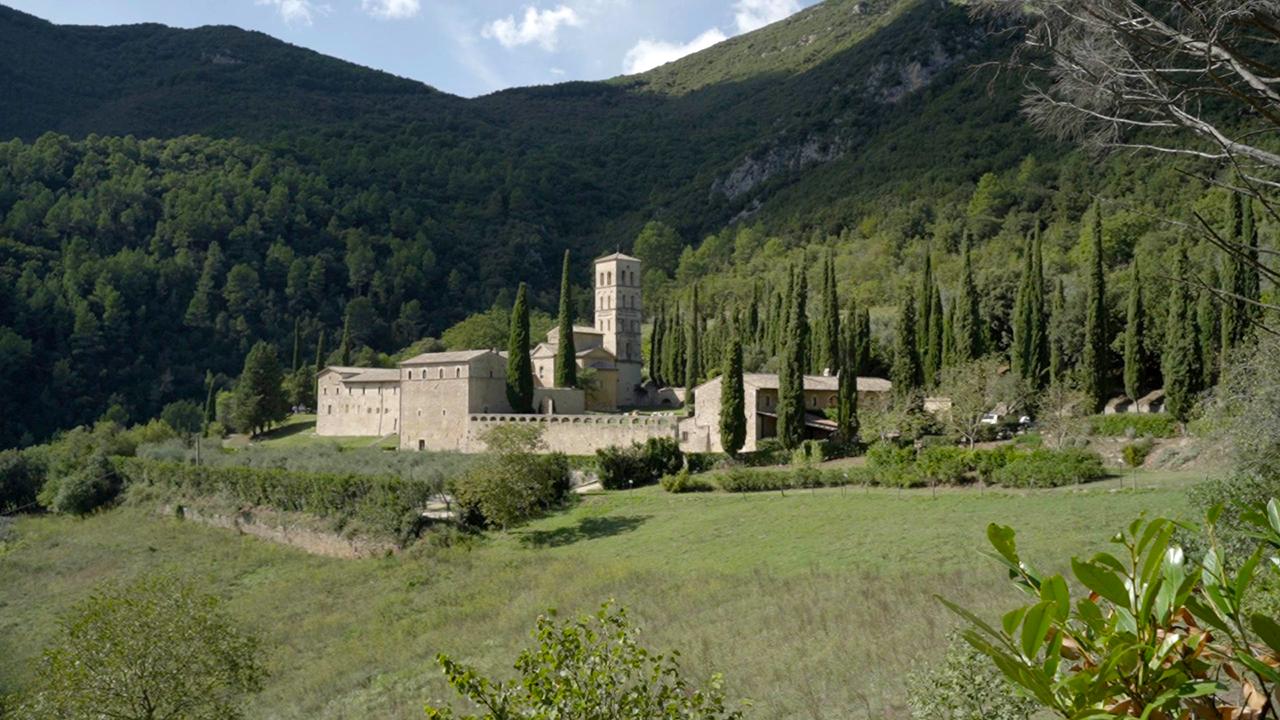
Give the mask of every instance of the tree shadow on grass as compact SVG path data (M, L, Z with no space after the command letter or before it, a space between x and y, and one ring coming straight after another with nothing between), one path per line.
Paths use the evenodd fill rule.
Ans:
M314 430L316 426L316 422L312 419L307 421L294 421L273 429L260 435L254 439L258 441L273 440L278 440Z
M539 548L562 547L582 541L605 538L633 531L649 519L650 516L630 515L626 516L592 517L584 518L575 525L545 531L541 530L529 531L520 534L520 543L527 548Z

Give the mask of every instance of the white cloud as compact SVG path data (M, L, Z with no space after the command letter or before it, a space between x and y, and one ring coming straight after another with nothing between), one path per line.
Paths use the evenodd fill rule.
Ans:
M256 0L256 4L271 6L275 8L286 23L292 25L297 24L310 26L316 16L329 13L328 5L319 5L311 0Z
M624 59L624 74L641 73L706 48L727 39L726 35L718 28L711 28L685 44L673 43L651 39L644 39L640 41L628 51Z
M583 24L582 19L574 9L565 5L560 5L554 9L542 10L532 6L525 7L523 18L519 20L513 15L493 21L482 29L482 37L496 40L505 47L509 48L534 43L548 51L554 50L558 41L559 29L563 26L578 27Z
M550 73L557 76L562 76L566 75L566 71L564 69L557 67L550 68Z
M750 32L788 17L801 9L799 0L737 0L734 5L735 21L739 33Z
M377 18L389 20L413 18L421 11L421 0L362 0L361 5L365 12Z

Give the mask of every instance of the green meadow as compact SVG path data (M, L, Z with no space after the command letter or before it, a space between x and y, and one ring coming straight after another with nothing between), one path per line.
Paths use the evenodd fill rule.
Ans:
M56 619L99 582L161 569L186 575L227 600L233 615L264 638L272 675L250 714L258 718L421 718L423 703L453 700L433 659L442 651L504 676L540 611L588 612L612 597L630 610L650 648L680 650L683 664L696 678L723 672L731 696L751 699L750 718L901 717L907 674L936 655L955 619L934 599L938 593L993 617L1017 598L994 563L985 557L985 526L992 521L1016 526L1027 559L1045 569L1063 569L1070 558L1103 548L1110 534L1140 513L1187 516L1186 489L1199 475L1168 472L1139 474L1080 488L1025 492L838 489L750 495L669 495L656 488L584 497L574 508L518 529L447 546L427 540L397 556L371 560L334 560L126 506L82 520L52 516L19 518L0 550L0 692L20 690L30 680L41 649L56 630Z

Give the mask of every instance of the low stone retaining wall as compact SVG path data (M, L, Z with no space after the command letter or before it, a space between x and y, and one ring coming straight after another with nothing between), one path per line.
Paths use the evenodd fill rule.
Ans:
M473 414L468 417L467 452L483 452L486 448L481 438L489 430L500 425L536 423L544 429L542 438L548 452L559 452L570 455L591 455L600 449L611 447L628 447L635 443L643 443L651 438L677 438L678 419L674 416L632 415L559 415Z
M277 513L266 511L259 512L246 510L231 514L209 513L184 505L165 505L160 508L160 512L165 515L209 526L233 530L263 540L293 547L314 555L343 559L354 559L380 557L399 551L399 547L390 542L344 537L334 533L307 528L295 523L289 523Z

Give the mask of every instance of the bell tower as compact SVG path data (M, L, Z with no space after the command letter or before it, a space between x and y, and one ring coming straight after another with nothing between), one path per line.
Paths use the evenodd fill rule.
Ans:
M603 333L603 346L614 355L617 361L619 382L618 396L621 405L635 405L635 387L640 384L642 375L641 326L643 318L641 296L641 260L618 252L595 260L593 267L595 291L595 331Z

